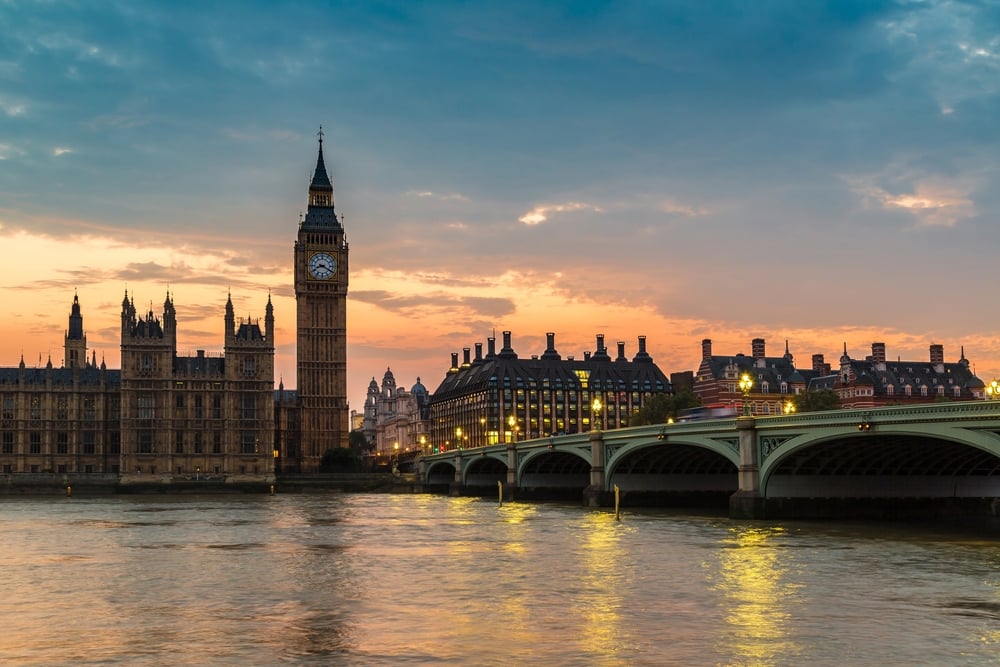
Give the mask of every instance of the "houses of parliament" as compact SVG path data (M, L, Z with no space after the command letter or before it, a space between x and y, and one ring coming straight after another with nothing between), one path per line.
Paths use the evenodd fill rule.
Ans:
M348 247L342 222L335 213L332 182L325 167L321 130L316 168L308 188L308 211L299 224L294 247L294 288L296 300L297 390L274 389L274 311L268 294L262 319L236 319L230 295L225 304L223 355L177 356L178 320L173 299L168 291L160 313L136 311L135 296L126 292L121 305L121 367L113 370L89 354L79 295L73 295L64 342L64 365L27 368L23 356L18 367L0 368L0 469L5 473L117 474L123 482L196 478L252 481L271 479L276 471L308 472L317 470L325 450L346 445L349 427L346 362L346 301L348 282Z

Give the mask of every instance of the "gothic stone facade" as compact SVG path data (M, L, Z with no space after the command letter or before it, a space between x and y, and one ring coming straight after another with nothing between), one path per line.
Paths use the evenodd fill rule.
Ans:
M79 300L75 295L64 345L64 367L54 368L50 358L44 368L27 368L23 359L18 367L0 369L0 464L4 473L113 473L129 478L213 476L265 478L273 473L274 412L273 403L273 309L268 298L263 331L257 321L235 319L231 298L225 308L225 349L223 357L210 357L199 351L195 357L178 357L176 313L171 296L166 297L161 318L150 312L138 317L133 301L126 293L121 312L121 370L113 370L88 358Z

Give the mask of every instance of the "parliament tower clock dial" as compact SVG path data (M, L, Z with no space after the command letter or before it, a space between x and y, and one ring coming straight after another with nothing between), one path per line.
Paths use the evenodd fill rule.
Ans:
M283 460L282 465L287 471L316 472L326 450L347 447L349 428L347 393L347 329L348 249L343 222L334 209L333 187L324 162L323 149L323 130L319 134L319 151L314 174L308 190L308 208L299 225L294 254L294 282L296 302L296 385L298 400L300 443L296 461Z
M326 280L330 278L335 274L337 266L336 260L328 253L324 252L319 252L311 255L308 262L309 272L313 278L321 280Z

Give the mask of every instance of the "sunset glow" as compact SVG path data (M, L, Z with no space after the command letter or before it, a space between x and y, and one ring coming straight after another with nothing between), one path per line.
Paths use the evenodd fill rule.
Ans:
M269 294L276 315L276 378L295 387L295 311L291 253L316 153L316 130L324 126L326 159L350 248L348 388L352 409L361 409L368 381L391 367L400 385L438 387L453 354L511 330L518 355L542 354L550 330L563 357L594 350L596 333L636 354L639 335L665 373L697 369L702 338L712 338L715 354L750 353L751 338L766 338L769 354L782 354L786 342L801 367L817 352L835 365L842 351L863 358L881 340L891 358L926 360L930 343L943 344L948 362L963 351L983 380L1000 376L1000 357L991 273L1000 243L1000 157L994 112L1000 88L994 24L976 6L933 2L848 9L793 4L761 7L752 19L699 5L514 7L502 15L486 4L400 3L391 11L366 6L294 7L249 2L238 14L202 5L170 12L151 6L3 5L0 20L15 29L0 56L0 295L0 366L59 364L73 294L79 294L89 349L111 368L119 368L119 315L124 292L159 316L168 289L178 310L179 354L221 354L224 304L231 293L237 318L262 318Z

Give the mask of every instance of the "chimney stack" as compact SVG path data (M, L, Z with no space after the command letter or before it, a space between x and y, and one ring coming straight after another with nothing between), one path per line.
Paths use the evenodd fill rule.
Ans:
M930 363L936 365L944 363L944 354L943 345L937 344L930 344Z
M707 338L702 340L701 346L702 352L702 360L704 361L712 359L712 340Z
M884 342L872 342L872 361L877 364L886 362L886 346Z
M766 356L765 351L765 340L762 338L756 338L752 340L752 355L755 360L763 359Z

